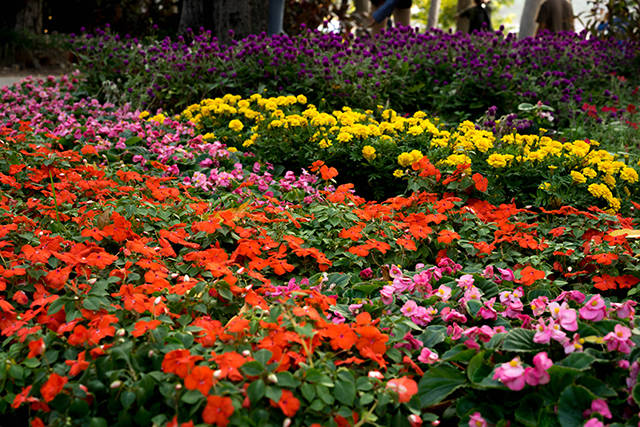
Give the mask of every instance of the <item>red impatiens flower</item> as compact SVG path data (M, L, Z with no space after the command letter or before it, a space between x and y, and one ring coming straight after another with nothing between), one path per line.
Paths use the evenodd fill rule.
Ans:
M479 173L475 173L472 177L473 182L474 180L475 187L478 191L482 192L486 192L488 187L488 180L480 174Z
M185 387L190 390L199 390L202 394L206 396L213 385L213 370L206 366L195 366L187 376L184 381Z
M273 401L271 401L271 405L275 407L279 407L282 411L285 416L290 417L294 416L300 407L300 402L293 394L290 390L283 389L280 399L277 404Z
M538 270L530 266L526 266L520 271L521 278L515 281L518 283L523 284L526 286L531 286L535 281L539 280L544 279L546 275L544 271Z
M134 329L130 334L135 337L139 337L143 335L148 331L154 329L162 323L160 320L155 319L148 321L140 320L135 324Z
M77 360L66 360L64 363L71 367L69 374L70 376L74 376L88 368L89 364L85 359L86 355L86 350L78 354Z
M49 377L47 381L43 384L40 390L42 396L45 402L49 402L53 400L62 390L64 386L68 381L68 378L59 375L53 372Z
M229 422L229 417L234 413L234 407L231 398L224 396L217 396L208 396L206 405L202 414L203 420L207 423L216 425L221 427L225 427Z

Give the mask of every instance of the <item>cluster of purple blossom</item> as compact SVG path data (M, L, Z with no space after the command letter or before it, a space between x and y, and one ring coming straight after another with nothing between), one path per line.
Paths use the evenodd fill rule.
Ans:
M99 85L98 70L90 68L93 63L109 64L99 70L113 82L121 80L121 89L130 94L130 100L142 100L146 109L151 106L178 107L196 102L207 96L235 93L248 96L262 86L271 95L278 95L303 79L310 102L370 108L387 99L395 109L446 110L454 105L465 106L476 100L484 104L492 99L502 112L514 111L521 102L581 103L599 98L615 100L617 96L603 86L612 73L631 76L638 48L635 42L588 38L586 33L577 35L565 34L519 40L512 34L506 35L499 31L473 35L445 32L433 29L421 34L407 27L386 32L381 38L343 36L339 34L310 31L291 37L284 35L268 37L264 34L252 35L228 45L222 45L209 33L191 34L188 42L179 36L176 42L168 38L149 44L129 37L121 38L103 31L96 35L84 34L73 38L73 45L83 59L80 65L86 69L88 86ZM566 109L554 104L559 114L566 114ZM451 96L459 98L459 102L451 103Z

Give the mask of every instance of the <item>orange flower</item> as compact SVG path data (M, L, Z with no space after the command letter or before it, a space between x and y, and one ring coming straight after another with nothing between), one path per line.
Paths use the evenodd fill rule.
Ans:
M40 339L31 341L28 344L29 350L30 350L27 356L27 358L37 357L38 356L44 351L45 347L44 341L41 337Z
M393 391L397 393L399 402L401 403L405 403L410 401L413 395L417 394L418 388L417 383L413 380L405 376L397 379L393 379L388 382L386 388Z
M522 269L520 273L521 277L518 281L517 279L516 282L528 286L532 285L535 281L539 280L544 279L546 275L544 271L537 270L530 266L526 266L526 267Z
M439 232L437 240L441 243L446 244L450 244L453 240L460 239L460 235L456 232L445 229L444 229Z
M333 178L338 175L338 171L333 167L330 167L330 168L325 165L323 165L320 169L320 174L321 172L322 179L327 180L327 181L332 179Z
M272 406L280 408L285 416L290 417L294 416L300 407L300 402L293 394L290 390L283 389L280 399L276 405L272 400L271 402Z
M333 350L341 349L344 350L349 350L354 345L358 338L349 325L343 324L333 324L329 323L325 329L321 331L322 336L330 338L330 343Z
M148 321L140 320L135 324L134 329L131 333L131 336L138 337L144 334L148 331L154 329L162 323L160 320L155 319Z
M477 173L473 174L472 179L474 181L475 187L478 191L482 192L486 192L488 187L488 180L480 174Z
M77 360L66 360L64 363L71 367L69 374L70 376L74 376L88 368L89 364L85 359L86 355L86 350L78 354Z
M64 386L68 381L68 377L63 377L55 373L52 373L46 382L42 386L40 390L42 396L45 402L49 402L53 400L62 390Z
M206 423L224 427L229 423L229 417L233 414L234 410L232 399L225 396L212 396L208 396L206 405L201 416Z
M184 381L185 387L190 390L199 390L202 394L206 396L213 385L213 371L209 367L205 366L195 366L191 371Z

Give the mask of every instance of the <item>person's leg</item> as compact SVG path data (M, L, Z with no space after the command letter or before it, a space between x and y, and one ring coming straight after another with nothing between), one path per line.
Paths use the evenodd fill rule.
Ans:
M270 36L275 34L279 34L283 33L283 24L284 12L285 0L269 0L269 3L267 33Z
M386 18L380 22L376 22L375 20L371 26L371 32L373 36L380 34L386 29L388 19ZM376 11L379 7L380 6L373 5L372 9L372 13Z

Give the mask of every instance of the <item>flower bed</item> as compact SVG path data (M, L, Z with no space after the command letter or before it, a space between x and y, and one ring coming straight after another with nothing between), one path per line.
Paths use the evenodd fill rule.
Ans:
M30 80L4 92L0 132L0 210L0 330L4 338L0 359L0 412L36 425L148 425L207 424L224 425L418 425L431 422L477 424L570 425L638 422L638 338L635 309L639 278L636 204L623 202L615 215L596 208L521 206L507 200L494 204L487 201L497 181L489 174L496 166L472 161L472 170L445 164L456 144L470 142L478 149L488 135L463 123L455 135L430 135L441 130L424 116L396 120L389 109L375 127L402 126L398 133L409 139L412 120L431 132L422 144L446 137L441 158L422 156L392 152L389 164L406 168L416 191L377 203L355 195L353 185L334 182L346 171L318 155L305 171L288 171L257 154L263 139L283 137L273 120L290 123L303 98L284 98L283 118L266 116L273 108L244 110L244 119L227 110L241 100L201 105L225 110L201 120L215 135L189 121L71 97L78 83L66 78L62 82ZM365 161L381 155L377 140L354 148L346 142L332 141ZM318 117L357 122L372 116L347 110ZM558 168L583 144L575 142L559 147ZM240 133L253 126L259 127L256 140ZM265 120L249 124L251 111L265 115Z

